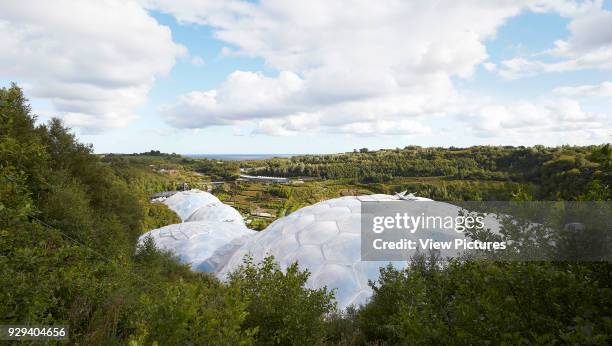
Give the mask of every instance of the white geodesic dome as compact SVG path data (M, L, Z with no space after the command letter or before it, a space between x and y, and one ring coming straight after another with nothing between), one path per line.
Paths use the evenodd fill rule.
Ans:
M240 213L234 208L221 202L216 203L209 203L200 207L195 211L185 220L186 222L201 221L215 221L228 222L240 224L244 225L243 219Z
M405 196L380 195L345 197L324 201L301 209L274 222L264 230L248 239L228 257L225 264L216 274L222 280L241 265L245 256L250 255L256 263L262 261L267 255L273 255L283 269L297 260L301 269L307 269L312 273L306 285L312 288L320 288L325 287L336 290L336 298L339 308L343 309L350 305L358 305L366 302L373 293L368 284L369 280L376 281L379 277L379 268L391 263L397 269L404 269L409 264L405 261L361 261L361 201L397 201ZM460 208L447 203L435 202L425 198L409 198L406 207L417 215L424 209L436 209L438 213L446 215L458 215ZM430 237L436 240L448 240L453 238L445 230L427 230L413 236L416 238ZM419 203L419 201L430 201L430 203Z
M352 196L328 200L298 210L288 216L278 219L265 229L249 239L228 258L227 263L217 272L217 276L222 279L241 265L245 256L250 255L256 263L263 260L267 255L273 255L283 270L297 260L301 269L308 269L311 274L307 285L312 288L320 288L325 286L331 289L336 289L336 298L339 308L343 309L349 305L362 303L373 294L368 286L368 280L377 279L380 267L387 263L361 261L361 198ZM384 201L398 200L395 196L383 195L361 196L362 199ZM402 268L407 264L404 262L393 263L397 268Z
M362 202L377 201L396 201L403 200L409 211L416 215L425 210L429 212L433 210L442 215L458 215L461 208L450 204L404 194L386 195L351 196L333 199L302 208L291 214L275 221L262 231L258 232L246 228L240 215L235 209L224 204L211 194L197 190L176 193L164 202L179 215L184 222L151 231L141 237L152 236L158 247L175 252L182 262L191 264L192 270L212 272L223 281L229 273L239 268L247 254L257 263L272 254L283 269L297 261L302 269L307 269L311 274L307 284L311 289L325 287L335 290L339 309L343 309L352 304L358 305L366 302L373 295L367 281L379 279L379 268L391 263L397 269L404 269L409 264L405 261L361 261L361 212ZM448 232L433 229L415 235L415 239L427 237L437 240L449 240ZM421 201L430 201L433 203L418 203Z
M226 247L234 241L235 244L238 239L247 236L251 236L257 232L247 228L241 224L224 222L204 221L188 222L175 224L152 230L140 236L139 243L142 243L148 237L152 238L157 248L174 252L179 257L180 261L191 265L194 270L212 272L216 270L218 263L212 261L206 262L217 251L222 248Z
M207 192L195 189L178 192L162 202L167 205L171 209L180 217L182 221L186 221L194 212L205 205L214 204L221 204L220 200L215 196Z

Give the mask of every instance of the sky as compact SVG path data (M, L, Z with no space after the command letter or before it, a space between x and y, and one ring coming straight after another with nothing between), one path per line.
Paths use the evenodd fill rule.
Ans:
M155 150L188 154L334 153L366 147L371 149L403 147L409 145L431 146L604 144L612 140L612 1L513 0L367 1L211 0L10 0L0 2L0 87L14 82L23 88L40 123L57 116L73 129L81 141L93 144L97 153L119 152L128 153Z

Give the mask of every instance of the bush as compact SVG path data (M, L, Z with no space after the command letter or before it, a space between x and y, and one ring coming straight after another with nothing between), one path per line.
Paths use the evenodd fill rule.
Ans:
M91 147L77 142L74 136L56 118L46 125L35 127L33 116L20 89L14 86L0 89L0 286L0 315L4 324L69 324L71 344L119 344L148 345L160 342L164 344L252 344L254 331L241 326L246 316L247 303L237 289L230 289L208 275L193 272L170 254L156 250L149 240L134 254L137 237L142 233L145 217L154 225L176 221L167 211L145 209L139 192L146 189L135 189L110 165L103 163L91 151Z
M325 288L319 289L311 289L305 288L305 284L310 274L308 271L300 271L297 263L291 264L284 273L275 261L273 256L264 259L262 263L254 264L252 258L247 257L241 267L229 275L229 288L237 288L249 302L247 309L248 314L242 325L245 329L257 329L256 344L265 345L276 344L311 345L323 339L325 335L325 328L324 317L335 309L334 295Z
M359 312L358 322L369 341L384 341L393 344L496 344L604 344L612 334L612 293L609 280L605 278L610 268L608 263L579 264L532 262L511 262L503 263L453 260L443 266L434 259L420 257L414 260L408 269L399 271L389 267L382 270L379 281L371 284L375 292L371 302Z
M182 221L177 214L162 203L148 203L146 206L147 211L145 215L143 230L147 231L165 226L172 224L180 223Z

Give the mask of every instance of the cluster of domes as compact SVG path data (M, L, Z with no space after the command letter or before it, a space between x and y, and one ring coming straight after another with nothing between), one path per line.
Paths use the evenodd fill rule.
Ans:
M219 252L233 242L244 237L253 236L256 232L247 228L242 217L238 211L232 207L223 203L215 196L209 193L198 190L190 190L176 193L162 201L182 219L182 223L170 225L150 231L140 237L141 243L148 237L152 238L158 248L174 252L182 262L190 264L194 270L210 272L216 271L221 263L216 261L222 257Z
M261 232L255 232L246 227L240 214L232 207L224 204L211 194L196 190L177 193L163 202L176 212L184 222L151 231L142 236L141 240L148 236L153 238L158 247L175 252L184 263L189 263L194 270L212 272L222 280L241 265L245 256L250 255L257 262L272 254L283 269L297 261L302 269L307 269L311 274L307 284L311 288L327 287L335 290L338 307L342 309L352 304L358 305L365 302L373 293L367 282L379 278L379 268L388 264L387 262L361 260L361 201L396 201L401 200L432 201L408 195L385 195L351 196L332 199L302 208L287 216L278 219ZM446 203L434 202L449 213L458 213L458 207ZM390 262L399 270L407 265L407 261Z
M272 254L283 269L297 261L302 268L308 269L311 274L306 285L312 288L328 287L336 290L335 294L338 305L341 309L353 304L357 305L365 302L372 294L367 280L376 280L379 275L379 268L388 262L361 261L361 199L385 201L397 200L396 196L382 195L357 197L344 197L325 201L300 209L293 213L274 222L264 230L246 240L244 244L229 258L224 267L217 272L218 277L223 278L240 265L245 255L251 255L256 263ZM407 262L394 262L394 267L403 268Z
M181 262L190 264L194 270L213 272L217 270L217 266L210 260L216 251L230 243L234 240L246 236L255 234L256 232L238 224L229 222L217 221L193 221L170 225L147 232L140 238L142 242L147 237L151 237L154 241L157 248L174 252L179 258Z

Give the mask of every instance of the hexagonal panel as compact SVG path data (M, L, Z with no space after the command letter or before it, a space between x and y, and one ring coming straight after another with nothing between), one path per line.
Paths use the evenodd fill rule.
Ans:
M322 245L323 254L327 260L345 264L349 264L351 265L360 260L361 256L360 251L360 243L361 239L358 234L340 233L328 242Z
M347 233L360 234L361 230L361 216L358 214L351 214L337 221L339 230L342 233Z
M307 245L303 245L298 248L294 253L288 256L282 261L286 266L296 261L297 261L301 269L308 269L312 273L316 272L324 263L324 259L321 250L319 246Z
M292 255L299 247L299 244L297 240L295 235L293 235L284 237L274 244L274 249L275 247L274 253L280 262L281 261Z
M319 245L329 240L337 234L338 234L338 225L333 221L317 221L312 224L312 227L306 228L298 232L298 240L300 244L305 245Z
M290 234L294 234L303 229L309 228L315 221L314 215L310 214L306 214L299 217L295 217L292 215L281 220L284 222L278 224L282 229L282 234L285 235Z
M316 221L336 221L342 218L350 215L350 209L347 207L336 206L328 209L322 210L317 211L314 215Z
M310 278L308 284L312 287L320 288L325 286L331 289L336 288L335 295L341 309L345 308L345 303L360 290L357 280L351 267L337 264L326 264L315 274Z

